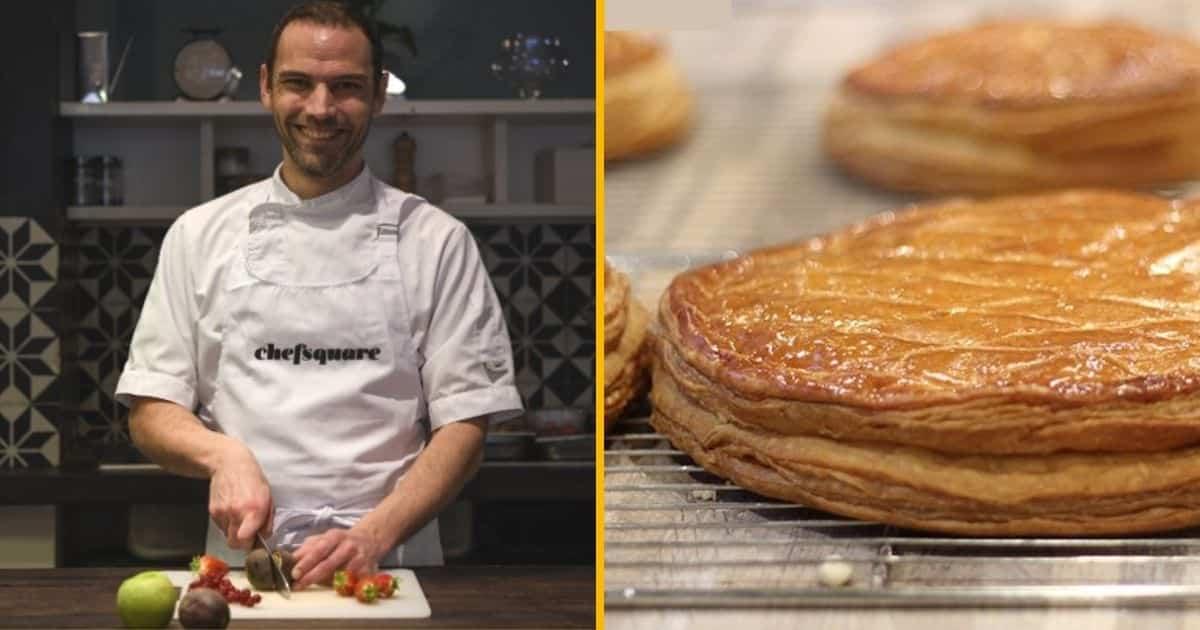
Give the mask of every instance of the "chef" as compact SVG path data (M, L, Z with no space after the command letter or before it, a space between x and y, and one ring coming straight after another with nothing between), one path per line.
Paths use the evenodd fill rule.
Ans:
M335 570L372 571L377 567L441 564L436 516L478 468L487 426L520 412L521 402L514 381L510 343L498 300L469 231L458 221L418 197L381 183L364 164L363 146L372 119L384 106L386 81L378 37L360 16L334 2L310 2L292 9L278 24L259 78L261 101L272 115L284 158L271 177L187 211L168 230L116 394L129 407L132 440L150 459L175 473L210 479L208 552L240 567L258 532L295 555L294 588L327 581Z

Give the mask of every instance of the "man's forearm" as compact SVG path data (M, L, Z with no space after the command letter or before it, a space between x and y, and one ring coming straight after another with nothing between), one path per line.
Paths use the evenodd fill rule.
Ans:
M445 508L477 470L482 460L483 443L486 432L486 420L476 419L451 423L442 427L434 433L429 443L397 486L378 506L364 517L357 526L371 533L387 549L405 541Z
M239 446L234 440L220 433L207 429L192 412L174 403L154 398L137 398L131 410L129 422L131 438L136 447L152 461L172 473L195 478L211 478L221 456L231 449Z

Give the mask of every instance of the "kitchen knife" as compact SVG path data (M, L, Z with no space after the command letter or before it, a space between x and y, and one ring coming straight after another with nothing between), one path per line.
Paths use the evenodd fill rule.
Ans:
M277 554L275 550L260 533L256 533L259 542L267 552L271 563L273 576L279 592L284 598L291 599L291 592L290 579L285 573L282 566L282 558Z

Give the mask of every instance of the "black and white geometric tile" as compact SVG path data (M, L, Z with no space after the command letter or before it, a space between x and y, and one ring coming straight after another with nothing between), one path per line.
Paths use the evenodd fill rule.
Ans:
M127 359L131 340L141 308L127 304L102 304L89 311L75 336L78 366L80 405L78 432L81 439L102 451L111 453L122 452L121 448L113 449L112 445L127 445L131 443L128 430L128 410L114 399L113 394Z
M105 227L97 226L86 228L80 232L76 243L78 260L74 280L82 291L99 304L142 304L154 272L161 243L166 231L164 227Z
M87 376L90 382L110 390L115 389L116 383L127 359L131 340L141 308L127 304L102 304L90 310L85 316L76 332L76 357L82 372Z
M113 398L112 393L115 386L115 381L112 390L94 384L87 384L82 388L79 414L78 437L88 445L94 452L104 454L105 461L138 459L133 453L128 426L128 410Z
M46 305L45 297L54 287L59 275L59 247L36 221L29 217L0 217L0 468L33 468L58 466L61 458L60 431L48 416L57 406L49 392L61 373L61 347L59 335L46 320L56 315L55 307Z
M562 407L592 408L595 370L594 317L594 289L595 231L592 223L493 223L475 222L468 224L480 246L482 256L504 307L512 342L518 386L529 408Z
M29 405L36 401L61 371L61 356L58 336L35 312L27 310L0 309L0 405Z
M59 250L55 242L35 220L23 217L0 217L0 309L31 309L36 307L56 282L59 266Z
M77 379L77 404L76 435L81 443L104 461L128 461L142 459L131 444L128 429L128 410L112 397L127 358L132 335L154 272L166 228L161 226L79 226L73 233L70 255L72 276L63 280L73 283L72 302L76 323L72 336Z
M0 468L43 468L57 466L60 460L59 433L55 426L34 406L0 405Z

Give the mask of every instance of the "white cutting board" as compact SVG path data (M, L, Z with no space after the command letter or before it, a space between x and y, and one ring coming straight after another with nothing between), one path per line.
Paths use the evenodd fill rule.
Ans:
M294 591L290 600L273 591L256 591L263 599L251 608L238 604L230 604L231 618L237 620L248 619L419 618L428 618L431 614L430 607L413 572L406 569L390 569L386 571L397 579L397 588L393 597L366 604L358 602L355 598L338 596L330 587L315 585L300 591ZM164 571L173 584L181 588L180 600L193 580L195 575L187 571ZM239 589L250 588L242 570L232 570L229 575L230 581Z

